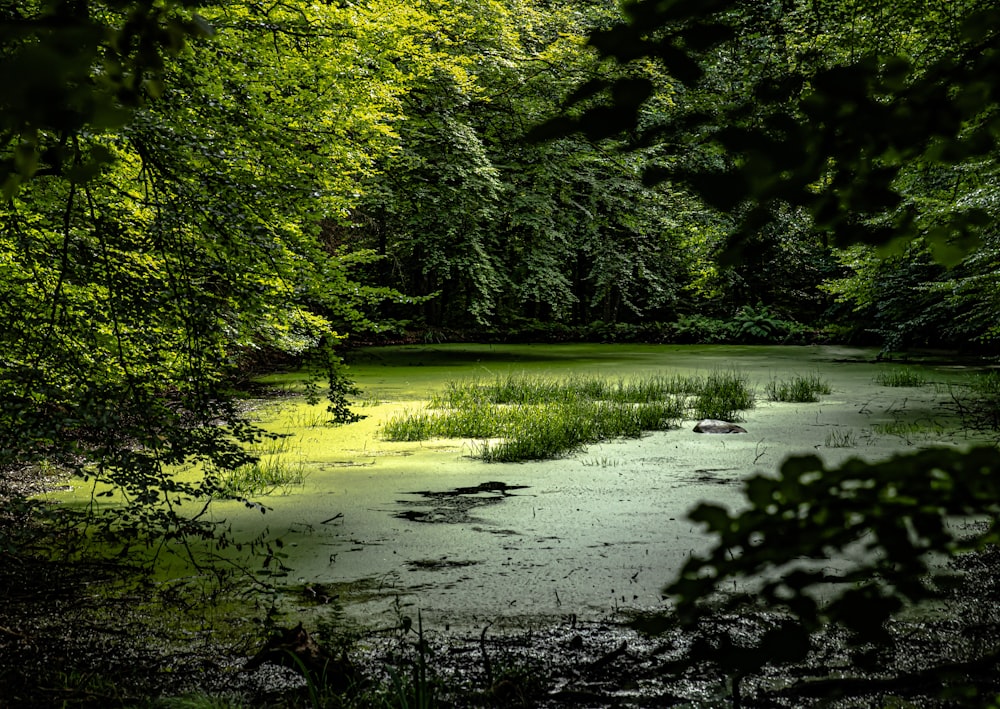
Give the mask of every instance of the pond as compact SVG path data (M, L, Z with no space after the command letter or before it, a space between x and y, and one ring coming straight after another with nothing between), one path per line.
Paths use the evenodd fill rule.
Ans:
M356 411L367 415L361 422L339 427L323 426L323 410L293 395L268 404L258 412L265 427L290 435L279 454L304 472L304 481L262 498L266 514L237 503L214 504L212 514L244 539L261 534L280 540L288 575L278 579L287 608L299 613L327 605L366 625L396 626L400 616L420 613L425 626L451 629L480 627L487 622L509 627L528 627L566 618L599 619L624 610L662 607L661 590L688 556L702 551L712 541L684 516L700 500L734 507L741 506L740 481L751 473L773 471L790 454L814 453L832 465L854 455L873 460L925 445L967 445L944 405L970 368L953 360L929 358L905 364L875 362L876 350L826 346L439 345L372 348L353 353L349 374L364 391ZM759 393L756 407L744 413L745 435L694 434L692 420L677 429L598 444L557 460L508 464L485 463L472 457L474 441L442 439L409 443L385 441L379 430L392 414L420 408L450 381L509 374L596 375L625 379L652 374L705 374L721 370L742 372ZM795 375L819 375L833 390L815 403L774 403L762 395L767 382ZM920 373L920 386L886 386L875 383L879 373L904 370ZM266 381L278 385L292 380L277 374Z

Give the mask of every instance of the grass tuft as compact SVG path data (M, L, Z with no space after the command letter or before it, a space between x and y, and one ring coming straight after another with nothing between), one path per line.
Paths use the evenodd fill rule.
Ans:
M263 456L258 460L221 473L223 494L236 497L246 497L272 494L276 492L287 493L290 488L304 483L305 475L305 467L302 461L290 462L274 456Z
M698 386L693 406L694 419L716 419L730 421L742 420L742 411L754 408L756 396L745 374L735 371L710 373Z
M846 430L834 430L829 432L825 439L825 446L829 448L850 448L858 446L858 433L852 429Z
M819 395L828 395L832 393L830 385L817 374L796 375L790 380L782 380L772 379L765 387L765 393L769 401L803 403L819 401Z
M509 375L485 381L476 379L449 383L445 391L433 397L426 410L405 412L388 420L381 431L384 439L398 441L416 441L434 437L474 439L474 455L492 463L550 459L578 451L588 444L616 438L639 437L645 432L675 428L684 417L691 413L700 418L736 418L740 410L754 406L754 394L744 375L736 372L718 372L705 377L655 376L634 380L612 380L595 377L553 378Z
M896 368L887 371L879 372L873 379L874 383L882 386L891 387L917 387L922 386L927 383L926 377L921 373L915 370L900 368Z

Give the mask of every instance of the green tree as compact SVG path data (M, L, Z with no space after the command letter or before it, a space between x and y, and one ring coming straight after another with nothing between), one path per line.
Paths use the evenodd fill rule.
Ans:
M641 179L642 160L617 153L614 142L572 137L544 145L526 143L522 138L534 124L554 114L580 78L616 71L583 46L586 31L611 24L618 13L604 4L498 2L467 5L453 3L435 16L449 42L441 48L443 65L404 100L405 119L399 124L400 149L370 181L354 243L387 254L381 278L405 291L432 297L424 307L423 318L431 326L507 328L525 322L637 321L654 316L671 318L687 276L689 258L677 244L685 232L675 207L686 198L679 191L644 186ZM658 78L651 64L637 71Z
M45 0L5 1L0 6L0 75L5 89L0 100L0 184L6 197L14 193L21 182L39 171L60 173L74 152L68 140L83 130L97 132L119 128L127 122L135 108L162 91L162 76L167 58L181 49L190 37L211 35L212 27L191 8L209 3L180 0L161 2L105 2ZM104 157L101 153L93 156L99 164Z
M953 309L968 337L992 338L996 299L986 290L995 280L996 209L987 187L998 159L1000 93L995 78L1000 68L1000 13L992 3L858 2L744 4L730 0L698 3L640 1L627 6L628 24L592 35L592 44L624 63L655 57L691 94L690 109L673 121L644 127L634 101L614 101L616 81L607 86L611 100L540 128L537 135L575 131L599 136L608 130L609 118L640 129L639 144L672 143L678 135L702 137L690 150L696 159L650 165L647 180L686 182L711 205L733 216L735 224L722 254L724 264L739 263L761 231L784 209L804 210L812 226L838 246L869 245L897 255L885 262L863 255L853 262L854 274L833 289L865 307L879 307L890 288L902 286L882 326L905 334L920 332L927 324L909 320L921 310L931 321ZM703 503L689 515L718 539L706 558L693 558L667 590L687 621L711 612L711 600L722 597L723 609L745 609L744 599L723 593L731 581L745 581L751 597L791 612L802 625L779 623L752 647L736 648L720 627L709 650L732 664L737 676L768 663L802 658L809 648L804 633L831 621L852 630L856 641L886 642L885 622L906 605L940 597L945 583L932 559L996 545L998 449L989 446L968 451L930 450L875 464L854 460L832 469L813 456L789 458L776 476L757 476L746 482L747 508L736 512ZM741 100L709 106L706 97L715 97L720 74L742 81ZM841 585L826 587L822 561L832 556L854 559ZM982 515L987 525L959 532L945 523L952 516ZM939 669L939 678L969 667L994 664L997 655L988 649L965 665ZM760 19L764 10L770 12L770 30ZM822 586L830 601L816 602ZM904 304L918 292L927 299Z
M195 24L214 31L214 39L174 46L172 13L183 7L89 3L80 22L138 32L158 59L138 62L145 78L139 95L105 95L109 104L127 111L118 123L104 123L99 109L74 113L80 96L59 94L68 84L104 86L106 65L84 63L91 75L69 77L61 70L41 77L74 117L65 125L17 114L32 109L28 95L4 105L4 119L29 131L36 161L25 163L24 132L4 135L16 185L0 209L0 291L3 357L0 366L0 472L56 466L92 482L95 495L121 495L109 514L87 523L126 548L140 543L159 547L192 534L210 536L219 531L185 504L220 494L214 472L247 461L244 445L261 437L233 397L244 365L261 351L313 356L328 379L331 419L351 420L345 397L348 386L334 349L350 329L377 328L368 316L371 304L399 294L358 284L351 272L371 256L333 254L323 239L324 225L344 219L357 200L356 185L396 143L392 127L408 77L393 61L414 54L424 16L394 2L357 7L279 5L269 9L238 3L212 5ZM63 34L37 30L4 55L13 69L34 52L48 53L59 66L81 61L78 53L63 46ZM13 27L46 27L68 9L60 5L20 6ZM115 32L94 38L87 51L100 55L114 51ZM129 18L148 9L166 28L129 25ZM201 467L205 475L180 479L178 471Z

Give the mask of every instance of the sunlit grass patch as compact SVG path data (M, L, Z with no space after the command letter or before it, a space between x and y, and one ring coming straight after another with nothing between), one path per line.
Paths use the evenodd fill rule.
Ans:
M273 456L283 454L289 452L292 446L291 437L287 434L274 434L266 436L261 440L249 446L249 451L253 454L259 456Z
M902 368L895 368L889 370L878 372L873 379L874 383L882 386L891 387L917 387L922 386L927 383L926 377L920 372L912 369Z
M819 401L819 396L832 394L832 390L829 383L821 378L819 374L812 374L808 375L796 375L787 380L771 379L765 386L765 394L769 401L782 402L806 403Z
M301 460L291 461L279 456L267 455L254 462L245 464L229 471L221 471L219 475L222 483L223 494L235 497L247 497L280 493L286 493L293 487L303 485L305 477L305 466Z
M735 417L738 409L752 407L754 396L745 376L731 371L703 377L655 376L633 380L586 377L553 378L509 375L488 380L476 379L450 383L442 393L433 397L426 410L405 412L389 419L383 426L382 437L394 441L416 441L436 437L473 439L475 455L487 461L500 462L549 459L577 451L589 444L611 439L641 436L645 432L674 428L693 408L697 417Z
M405 411L389 418L383 426L382 431L382 436L385 440L407 442L425 440L435 435L436 421L441 415L424 411Z
M756 401L756 395L746 375L738 371L720 371L709 374L698 386L692 407L695 419L715 419L729 421L742 420L742 411L754 408Z

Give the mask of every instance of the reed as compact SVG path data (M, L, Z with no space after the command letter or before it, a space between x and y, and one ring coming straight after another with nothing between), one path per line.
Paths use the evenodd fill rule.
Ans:
M290 461L274 456L265 456L254 462L243 465L228 471L221 472L222 490L226 496L244 497L273 494L277 492L286 493L291 487L303 484L305 477L305 467L302 461Z
M765 385L765 394L769 401L803 403L819 401L819 396L832 394L832 390L828 382L824 380L817 374L795 375L791 380L781 380L773 379Z
M926 377L921 373L913 369L895 368L877 373L873 379L874 383L882 386L891 387L917 387L922 386L927 383Z
M250 452L258 456L273 455L279 455L288 452L292 446L291 439L289 434L267 434L261 440L254 443L248 447Z
M405 412L389 419L383 426L382 436L388 440L413 441L437 437L474 439L473 454L489 462L505 462L550 459L578 451L588 444L610 439L641 436L644 432L674 428L689 412L687 403L698 396L703 403L716 396L714 409L707 404L701 409L724 414L720 406L745 407L753 404L753 393L744 377L737 373L716 373L707 377L655 376L633 380L610 380L598 377L553 378L509 375L488 380L470 380L450 383L443 393L434 396L425 410Z

